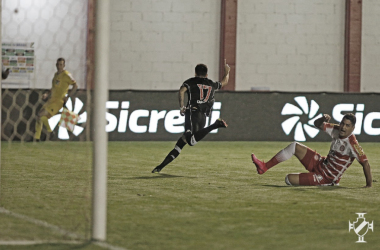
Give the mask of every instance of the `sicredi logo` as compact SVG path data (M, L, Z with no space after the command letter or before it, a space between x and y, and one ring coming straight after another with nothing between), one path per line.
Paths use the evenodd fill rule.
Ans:
M184 125L185 117L180 115L179 109L173 110L153 110L139 109L129 112L130 102L128 101L109 101L105 104L107 109L119 109L119 104L121 109L119 115L119 116L106 112L106 120L109 122L106 126L106 132L112 132L116 130L120 133L127 133L127 128L134 133L157 133L158 125L159 120L164 119L164 128L169 133L183 133L185 130ZM211 113L211 117L206 117L206 126L215 122L220 116L221 102L215 102ZM139 124L139 118L149 118L149 123L145 124ZM210 133L218 133L217 129Z
M380 135L380 128L374 128L373 125L373 121L376 120L380 120L380 112L372 112L368 113L364 118L364 116L363 112L365 108L365 104L356 104L356 110L353 108L355 108L355 104L350 103L347 103L343 104L339 104L335 105L332 111L332 117L337 121L341 121L344 115L342 112L347 113L351 112L355 114L356 118L356 122L355 129L353 133L357 135L361 134L363 128L364 133L374 136ZM355 113L353 112L356 111Z
M314 121L322 116L321 112L318 115L319 105L312 99L309 106L306 96L299 96L294 98L298 106L288 103L285 104L281 112L281 115L293 115L282 123L281 126L286 135L289 135L295 127L294 134L294 141L306 141L305 132L311 138L318 136L319 130L314 127ZM336 104L332 109L331 113L334 120L340 122L346 113L354 113L356 117L356 122L354 134L359 135L363 132L368 135L375 136L380 135L380 128L373 127L373 122L376 120L380 120L380 112L370 112L364 117L365 104L341 103L343 104ZM304 124L300 121L302 116L307 116L308 122Z
M167 132L172 133L183 133L185 129L184 127L185 117L181 116L179 110L154 110L138 109L133 111L129 114L130 101L106 101L106 109L117 109L121 108L119 116L106 112L106 119L108 123L105 128L106 132L114 132L117 127L117 132L122 133L126 133L128 128L133 133L157 133L158 125L159 120L164 119L164 127ZM215 122L220 116L221 102L215 102L211 113L211 117L206 117L206 126ZM78 98L75 99L75 107L72 106L72 100L69 98L66 104L67 109L75 113L79 113L83 106L83 102ZM75 127L73 133L76 136L83 132L84 128L80 124L87 122L87 112L83 112L79 117L78 123ZM61 117L61 112L49 119L49 124L53 131L58 124ZM58 133L58 138L62 140L69 140L69 135L67 129L59 126ZM139 124L139 118L149 118L149 124ZM215 129L209 133L217 133L219 129Z

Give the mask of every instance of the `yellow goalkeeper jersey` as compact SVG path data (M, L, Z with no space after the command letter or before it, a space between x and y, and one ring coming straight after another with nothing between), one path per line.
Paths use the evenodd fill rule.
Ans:
M69 89L69 86L75 84L76 82L70 73L66 70L64 70L64 71L60 73L56 72L52 81L51 99L56 100L63 100Z

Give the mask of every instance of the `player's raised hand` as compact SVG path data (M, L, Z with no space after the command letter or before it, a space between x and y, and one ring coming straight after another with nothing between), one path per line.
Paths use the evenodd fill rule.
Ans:
M229 74L230 69L229 65L226 63L226 59L224 59L224 66L226 75L228 72Z
M324 116L325 122L329 122L331 118L330 115L326 114L324 114Z
M42 95L42 100L47 100L49 94L46 92Z

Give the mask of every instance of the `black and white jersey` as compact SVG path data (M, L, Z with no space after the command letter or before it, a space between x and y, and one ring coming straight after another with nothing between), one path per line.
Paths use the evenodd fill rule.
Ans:
M187 106L190 109L194 107L205 113L207 116L209 115L215 100L214 101L214 96L215 90L221 89L222 85L220 82L214 82L208 78L194 77L185 81L182 85L187 88L188 97L188 101Z

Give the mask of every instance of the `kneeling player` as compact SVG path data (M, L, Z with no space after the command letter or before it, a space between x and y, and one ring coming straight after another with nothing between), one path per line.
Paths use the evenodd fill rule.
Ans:
M285 161L295 155L309 172L308 173L288 174L285 179L287 185L317 186L338 185L341 178L344 172L352 163L356 158L362 166L366 180L366 187L372 187L372 176L369 163L367 158L353 133L356 121L356 117L352 113L344 115L340 125L328 123L331 118L328 114L318 119L313 124L318 128L324 131L332 137L332 141L329 153L327 157L323 157L316 152L305 146L297 142L292 143L278 153L269 161L265 163L261 161L253 154L251 156L253 162L256 166L258 174L263 174L269 169L281 162Z

